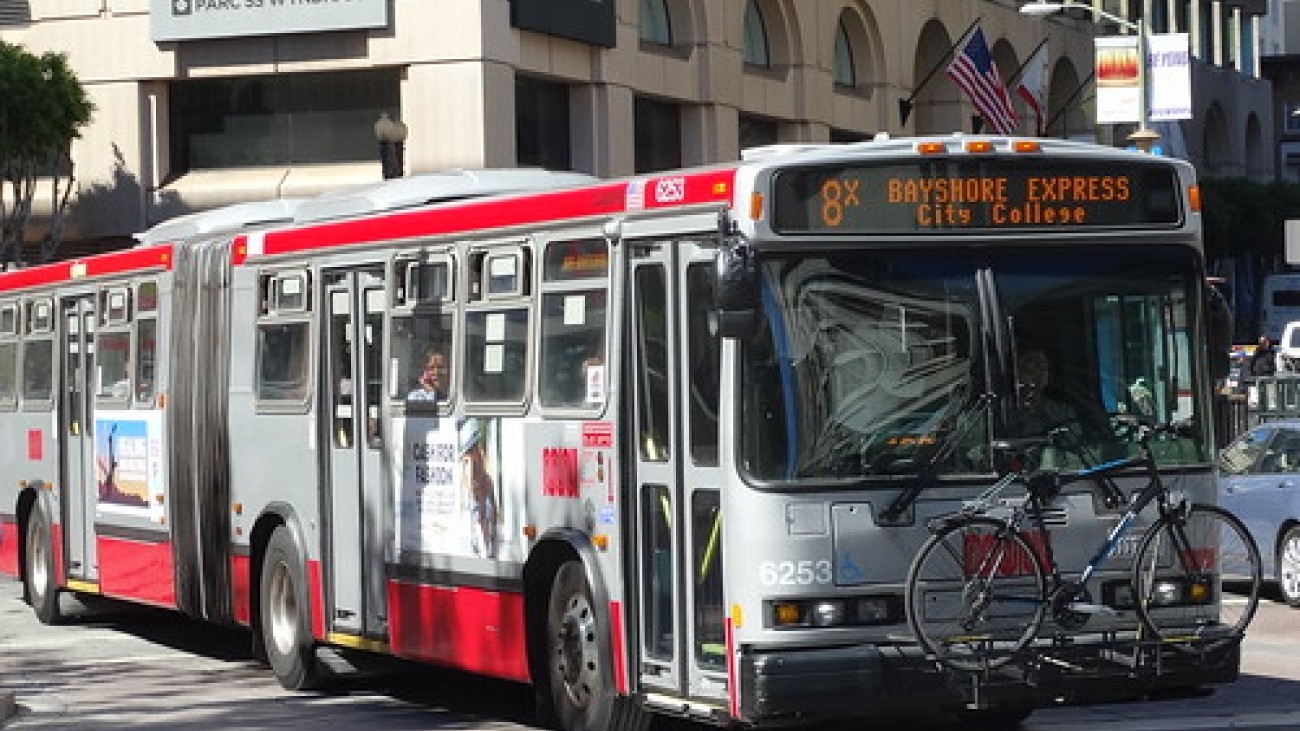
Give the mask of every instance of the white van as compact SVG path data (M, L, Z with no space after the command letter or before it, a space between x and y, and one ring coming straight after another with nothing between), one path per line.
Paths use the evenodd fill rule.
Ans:
M1259 334L1267 336L1275 343L1281 343L1283 339L1283 332L1289 322L1300 321L1300 272L1267 275L1263 281L1259 299Z
M1300 373L1300 320L1290 322L1285 326L1281 337L1277 342L1277 369L1279 373Z

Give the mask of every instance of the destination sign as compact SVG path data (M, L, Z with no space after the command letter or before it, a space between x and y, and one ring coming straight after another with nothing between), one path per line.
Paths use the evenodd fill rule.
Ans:
M902 163L842 165L790 169L779 172L773 180L773 228L779 233L921 233L960 229L1014 229L1103 228L1181 224L1180 195L1174 168L1158 163L1019 158L943 159Z

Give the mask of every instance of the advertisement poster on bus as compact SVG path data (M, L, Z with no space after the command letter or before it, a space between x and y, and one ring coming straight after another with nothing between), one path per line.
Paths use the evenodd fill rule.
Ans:
M152 520L160 520L163 516L163 474L161 428L161 416L151 411L126 418L100 418L95 420L94 459L99 511L103 512L146 517Z
M522 489L515 482L522 483L521 463L504 470L503 454L522 454L522 444L509 445L499 418L411 418L404 429L400 484L396 505L396 547L399 554L421 553L496 559L517 558L518 546L514 531L506 532L507 517L517 513L506 504L506 495L522 495Z

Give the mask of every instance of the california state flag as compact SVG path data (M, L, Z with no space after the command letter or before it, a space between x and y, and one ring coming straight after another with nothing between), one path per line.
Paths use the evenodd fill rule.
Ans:
M1021 75L1016 87L1016 92L1024 101L1028 109L1033 112L1035 120L1035 135L1040 136L1044 135L1047 110L1047 85L1049 56L1047 44L1043 42L1024 65Z

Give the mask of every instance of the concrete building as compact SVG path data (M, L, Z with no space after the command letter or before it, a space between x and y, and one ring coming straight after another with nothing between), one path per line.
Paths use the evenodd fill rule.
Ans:
M1011 78L1044 39L1049 46L1049 134L1122 141L1131 128L1096 129L1092 104L1093 35L1123 32L1082 9L1039 19L1020 13L1018 0L9 0L0 7L0 39L37 52L65 52L98 111L73 150L79 189L65 239L107 246L174 215L242 201L300 196L381 177L374 124L385 112L406 125L404 172L411 174L451 167L542 166L613 176L734 159L744 147L775 142L859 140L883 131L894 135L971 130L974 109L943 71L952 48L978 19L1004 77ZM1265 0L1086 0L1107 13L1127 18L1146 17L1151 31L1191 34L1193 119L1161 127L1164 151L1192 159L1204 174L1272 178L1273 168L1269 85L1259 79L1258 40ZM1021 108L1023 132L1034 129Z

